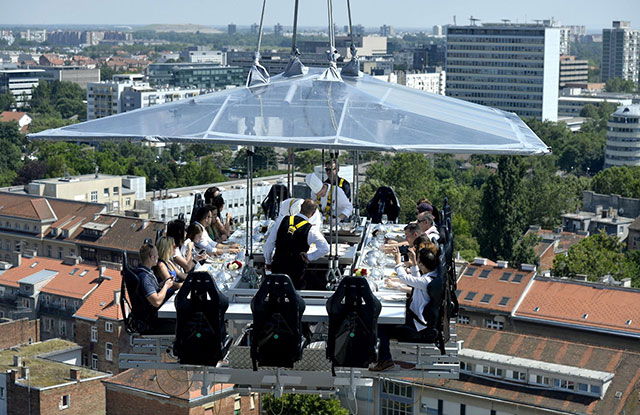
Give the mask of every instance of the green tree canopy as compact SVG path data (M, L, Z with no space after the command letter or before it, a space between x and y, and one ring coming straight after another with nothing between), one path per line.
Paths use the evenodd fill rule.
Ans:
M306 394L285 394L279 399L270 394L262 394L262 406L265 412L269 414L290 415L348 415L350 411L340 406L340 401L334 398L322 398L318 395Z
M608 92L615 92L632 93L636 91L636 86L632 80L624 80L620 78L611 78L606 81L606 85L605 90Z
M604 194L617 194L625 197L640 198L640 166L614 166L606 169L597 173L593 178L591 184L591 188L594 192Z

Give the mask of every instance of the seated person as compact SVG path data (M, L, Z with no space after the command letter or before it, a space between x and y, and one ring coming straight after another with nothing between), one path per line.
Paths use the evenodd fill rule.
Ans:
M404 232L405 236L404 241L387 240L382 248L387 252L391 252L394 247L405 246L413 246L415 240L421 233L419 226L416 222L408 223L404 228Z
M193 223L186 229L186 238L180 247L181 256L184 258L188 257L193 265L191 269L193 270L198 268L197 264L201 263L201 261L206 260L208 256L205 250L196 248L196 244L201 241L203 233L201 227Z
M398 248L394 249L397 279L388 278L386 282L389 287L401 289L409 294L409 306L406 310L406 322L402 325L378 325L379 348L378 353L378 363L369 370L376 371L383 371L395 367L390 351L390 339L395 338L402 341L426 343L435 342L437 335L437 323L436 319L427 307L431 300L429 293L429 285L433 279L437 278L438 256L434 254L434 249L425 246L418 251L418 260L416 265L415 248L409 248L409 260L411 264L411 275L407 275Z
M427 212L431 213L434 218L434 223L439 223L439 213L437 209L434 209L433 204L426 198L422 198L416 202L416 208L417 210L416 215L419 215L420 213Z
M226 252L235 253L239 252L240 248L237 244L229 245L225 245L219 244L212 239L208 233L207 230L211 224L213 219L215 208L210 205L205 205L199 209L196 213L194 224L198 226L202 229L202 237L200 241L195 243L195 246L200 249L204 249L207 254L220 255Z
M204 198L205 204L210 205L211 205L213 198L217 197L217 196L221 195L221 191L218 187L214 186L212 186L206 190L204 194Z
M200 255L193 256L193 242L189 241L191 245L191 249L182 249L186 242L185 239L186 235L185 226L185 222L181 220L172 220L167 225L166 235L174 239L176 247L171 258L173 262L179 266L186 274L194 269L196 262L204 258L206 256ZM198 229L197 225L191 224L194 228Z
M225 203L223 198L220 194L212 199L211 206L215 207L216 210L213 217L211 227L213 231L215 238L216 242L222 242L228 239L232 233L231 228L232 223L233 225L233 219L228 211L226 213L225 221L223 222L221 213L224 209Z
M154 270L158 280L161 283L170 278L181 286L181 282L186 279L186 275L180 267L171 260L176 248L173 238L164 236L157 242L158 260Z
M170 277L160 283L152 271L158 260L158 251L153 245L145 244L140 249L140 265L135 272L138 276L140 293L146 298L151 307L147 315L151 318L157 319L157 309L171 296L170 289L179 289L180 284L176 282ZM155 313L155 317L149 315Z
M440 236L439 232L437 228L434 223L434 217L430 212L426 211L419 214L417 218L417 222L421 232L427 236L431 240L435 243L438 243Z

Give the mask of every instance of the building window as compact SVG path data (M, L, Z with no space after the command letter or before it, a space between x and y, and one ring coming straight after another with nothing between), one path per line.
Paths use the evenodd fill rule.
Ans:
M0 387L0 399L4 400L5 398L4 387Z
M114 195L119 195L119 187L117 186L115 187L113 187L113 195L116 196Z
M22 304L24 308L30 308L30 304L29 299L25 298L22 299Z
M89 363L88 360L88 356L85 352L85 354L83 354L82 359L82 365L86 367L86 365L87 367Z
M130 207L131 205L131 197L130 199L129 197L125 199L125 205L126 207Z
M503 371L502 369L491 366L483 366L483 373L489 375L489 376L502 377L503 375Z
M58 249L58 258L61 259L63 258L63 249L64 248L60 247Z
M469 324L470 322L470 320L468 316L458 315L457 322L460 324Z
M98 368L98 355L96 354L92 354L92 360L91 367L93 370L97 370Z
M98 330L96 326L92 326L91 329L91 342L97 342L98 340Z
M61 337L66 337L67 333L67 327L66 322L62 321L60 324L59 331Z
M512 371L511 375L511 379L518 381L525 381L526 383L526 372Z
M104 188L103 191L103 196L105 197L109 197L110 194L109 189L110 188Z
M90 195L90 201L94 203L97 203L98 201L98 192L96 191L92 191Z
M69 408L70 400L70 395L63 395L61 398L60 404L59 407L60 409L64 409Z
M385 380L380 382L381 388L381 398L380 415L409 415L413 414L413 397L411 385L407 385L395 382Z
M105 345L105 359L110 362L113 361L113 347L112 343L107 342Z
M498 330L503 330L504 328L504 323L502 322L491 320L485 320L485 324L486 328Z
M105 332L113 333L113 323L111 322L105 322Z

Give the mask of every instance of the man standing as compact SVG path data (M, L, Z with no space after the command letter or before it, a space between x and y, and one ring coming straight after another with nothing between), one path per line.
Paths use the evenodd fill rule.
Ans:
M314 173L310 173L305 177L305 182L317 199L320 212L323 217L325 222L328 222L330 211L338 221L342 221L352 215L353 206L340 187L334 187L322 182Z
M417 222L421 232L427 236L431 241L437 244L440 238L439 232L434 224L434 218L430 212L424 211L417 216Z
M299 198L289 198L281 202L279 209L279 216L286 216L297 215L301 211L301 207L305 199ZM316 225L320 228L322 224L323 219L317 208L314 214L309 220L310 225Z
M349 201L351 201L351 192L350 183L343 178L338 176L339 170L339 164L337 160L332 164L331 160L325 163L325 171L327 175L327 178L324 183L326 183L330 185L334 184L332 181L335 175L335 184L342 189L346 196Z
M311 199L307 199L302 203L299 214L293 215L279 216L263 247L265 262L273 273L286 274L291 278L295 288L299 290L304 289L305 285L304 274L307 264L329 253L329 245L318 227L311 225L310 221L317 209L317 202ZM316 250L309 253L310 246L315 244Z

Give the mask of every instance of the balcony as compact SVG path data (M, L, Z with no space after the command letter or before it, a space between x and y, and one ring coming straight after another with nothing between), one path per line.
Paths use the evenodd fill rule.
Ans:
M39 307L39 315L45 315L59 317L68 318L72 318L75 312L76 311L70 308L66 308L58 307L50 305L46 305L41 303Z

